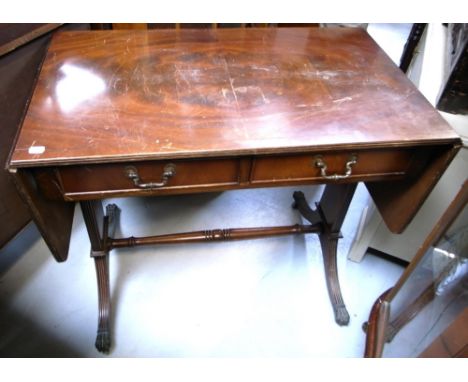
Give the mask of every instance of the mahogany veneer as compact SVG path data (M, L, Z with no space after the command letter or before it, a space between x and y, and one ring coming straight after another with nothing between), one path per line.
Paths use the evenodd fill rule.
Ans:
M55 35L48 50L31 102L8 165L46 241L58 261L66 259L73 215L70 201L80 201L90 237L97 268L100 301L99 331L96 346L105 352L110 347L107 256L112 247L154 243L248 238L291 233L318 233L324 254L328 287L337 322L342 325L350 321L339 290L336 265L336 247L340 229L357 183L364 181L392 232L401 232L412 218L459 148L461 140L364 30L340 28L239 29L64 32ZM220 230L144 238L113 238L111 231L116 214L113 206L105 216L99 200L111 196L175 194L257 187L327 183L329 184L316 210L310 208L301 193L294 193L295 207L311 225L249 229Z

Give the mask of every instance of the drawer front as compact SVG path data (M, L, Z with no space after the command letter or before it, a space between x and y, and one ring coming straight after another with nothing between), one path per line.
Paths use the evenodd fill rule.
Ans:
M234 185L239 182L239 161L235 159L212 159L206 160L159 161L128 163L103 164L62 167L57 169L58 174L64 194L102 193L109 194L115 194L121 192L125 194L138 193L156 192L160 190L170 190L213 186ZM168 168L168 164L173 173L164 181L164 174ZM133 179L129 174L136 175L138 179ZM149 183L154 184L149 187Z
M331 152L265 157L257 158L254 162L251 174L251 183L258 183L316 181L321 183L331 181L349 180L354 181L366 181L405 175L410 165L414 154L412 150L374 150Z

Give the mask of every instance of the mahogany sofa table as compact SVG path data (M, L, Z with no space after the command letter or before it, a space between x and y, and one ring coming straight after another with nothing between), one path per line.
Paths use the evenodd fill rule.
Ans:
M45 240L57 261L65 261L67 257L75 202L80 201L91 244L91 254L96 263L99 297L98 350L106 352L110 346L109 316L110 300L108 253L114 248L136 245L250 238L297 233L316 233L320 235L330 297L338 325L348 324L349 317L342 299L337 277L336 252L340 229L357 183L364 181L391 232L402 232L460 147L460 139L364 30L340 28L243 29L63 32L54 36L43 63L33 95L7 165ZM309 224L278 227L224 229L136 238L115 238L112 230L116 209L112 204L105 213L100 200L111 197L148 196L323 183L328 184L316 209L310 208L301 192L293 193L294 205Z

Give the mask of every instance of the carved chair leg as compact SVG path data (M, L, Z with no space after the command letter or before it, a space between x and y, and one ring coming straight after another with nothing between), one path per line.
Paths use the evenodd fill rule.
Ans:
M101 202L99 201L82 201L81 206L91 245L91 255L94 259L95 263L97 277L98 291L98 327L95 345L98 351L105 353L109 352L111 344L110 321L110 294L109 271L109 239L113 234L115 227L118 210L117 206L113 204L106 206L106 215L104 215Z

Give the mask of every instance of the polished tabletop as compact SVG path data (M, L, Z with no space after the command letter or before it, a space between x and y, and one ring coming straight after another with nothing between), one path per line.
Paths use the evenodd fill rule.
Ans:
M57 33L52 40L10 162L11 167L19 167L150 159L227 156L309 151L341 147L377 147L421 145L454 142L458 137L413 85L363 29L354 28L262 28L246 29L117 31L82 31Z

